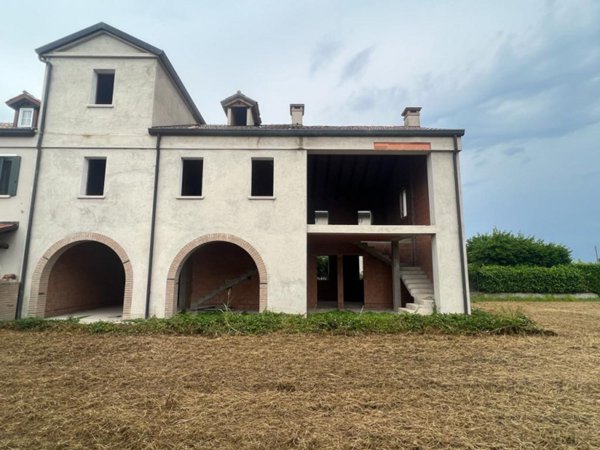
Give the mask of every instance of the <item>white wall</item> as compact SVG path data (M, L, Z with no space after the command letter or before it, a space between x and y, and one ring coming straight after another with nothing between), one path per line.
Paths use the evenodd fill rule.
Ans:
M16 274L19 278L22 268L23 254L28 221L28 217L35 166L35 160L36 154L35 147L37 136L32 137L0 137L0 156L20 156L21 158L16 196L0 196L0 222L19 222L19 229L1 235L0 240L7 242L9 246L7 250L0 249L0 277L5 274Z
M226 139L164 137L162 147L157 216L151 314L160 316L164 314L166 283L169 267L179 250L194 239L210 233L225 233L234 235L246 241L256 249L265 263L268 277L268 291L267 310L292 313L306 313L306 152L302 150L278 151L268 144L262 145L260 138L240 139L243 149L231 149ZM274 200L249 200L251 182L251 157L274 158ZM182 157L200 157L204 159L203 199L177 199L180 193ZM287 146L293 144L294 139L282 138L275 145ZM205 146L209 141L212 148L197 149Z

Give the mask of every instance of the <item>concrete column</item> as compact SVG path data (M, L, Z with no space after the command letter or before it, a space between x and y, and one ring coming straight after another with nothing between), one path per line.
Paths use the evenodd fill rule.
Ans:
M400 264L400 260L399 241L395 240L391 241L392 253L392 283L393 305L393 310L397 312L401 305L401 287Z
M338 309L343 310L344 308L344 285L343 280L344 282L343 273L343 255L337 255L337 301Z

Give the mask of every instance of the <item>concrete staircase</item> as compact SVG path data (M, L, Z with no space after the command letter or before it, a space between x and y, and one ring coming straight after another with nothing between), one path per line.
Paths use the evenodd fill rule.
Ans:
M253 269L246 272L241 275L240 276L230 280L226 280L222 285L210 292L192 301L190 308L191 311L195 311L201 309L202 305L215 297L221 293L248 279L257 274L257 270Z
M425 315L433 314L435 303L433 285L423 270L419 267L400 267L402 281L413 298L415 302L406 304L406 307L400 309L400 311Z

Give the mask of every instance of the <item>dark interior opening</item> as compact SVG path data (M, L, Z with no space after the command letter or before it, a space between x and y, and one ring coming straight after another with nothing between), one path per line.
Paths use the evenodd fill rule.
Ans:
M0 195L9 195L9 181L11 177L12 165L12 160L8 158L0 158Z
M183 168L181 194L183 196L202 196L203 172L203 159L195 159L193 160L183 160Z
M345 255L343 258L343 274L344 296L344 304L348 307L352 307L352 303L364 304L364 286L361 267L361 256L357 255Z
M413 155L308 155L308 211L307 224L315 223L315 211L328 211L329 224L340 225L354 225L358 223L358 211L371 211L372 225L429 225L429 205L427 181L427 156ZM402 201L404 191L406 200Z
M251 196L273 196L274 188L273 189L274 179L274 161L271 159L254 159L252 162L252 173L251 192Z
M330 305L337 308L337 255L331 255L329 256L319 256L317 264L317 303L319 306ZM325 267L325 260L326 262L326 270Z
M247 124L247 109L249 108L243 107L231 107L232 111L233 121L232 125L237 126L246 126Z
M95 104L112 104L113 98L114 83L115 73L97 73L97 78L96 95Z
M86 195L103 195L104 191L105 178L106 164L106 159L88 159L88 170L86 188Z
M50 317L63 314L69 314L81 311L107 307L123 305L125 284L125 273L122 262L116 253L106 245L91 241L77 244L64 252L58 259L51 270L48 283L45 312L45 317Z
M242 248L234 244L226 242L210 242L199 247L189 256L182 268L179 279L178 306L180 310L199 311L209 309L217 309L228 308L233 310L252 311L259 311L259 294L260 282L257 267L251 256Z

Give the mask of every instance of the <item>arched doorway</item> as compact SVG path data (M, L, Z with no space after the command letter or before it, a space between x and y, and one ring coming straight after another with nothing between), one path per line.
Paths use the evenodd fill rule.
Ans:
M39 262L32 279L32 293L30 299L29 314L42 317L51 317L75 314L79 312L102 309L117 317L130 318L132 274L129 260L124 251L117 243L102 235L89 233L82 235L76 235L57 243L46 252Z
M247 311L262 311L266 308L267 290L267 280L265 266L257 251L245 241L232 235L219 234L205 236L192 241L181 250L175 258L169 271L166 296L165 316L169 317L179 310L200 310L212 307L226 306L234 310Z

